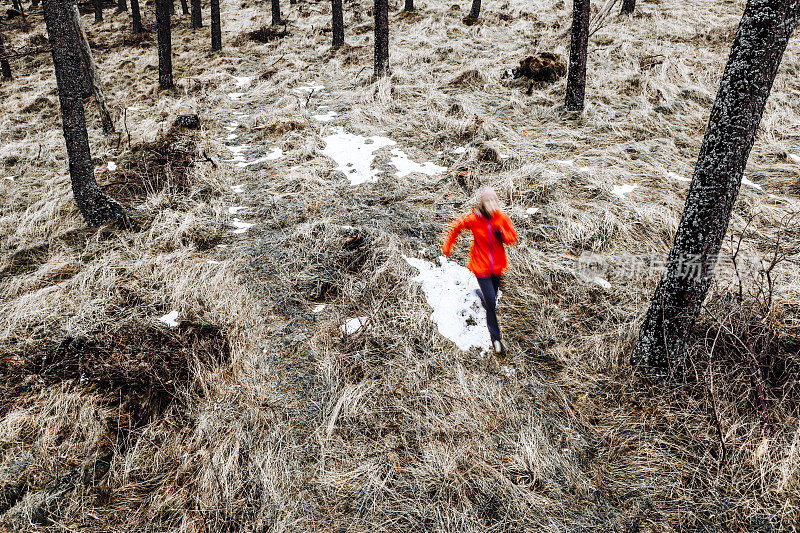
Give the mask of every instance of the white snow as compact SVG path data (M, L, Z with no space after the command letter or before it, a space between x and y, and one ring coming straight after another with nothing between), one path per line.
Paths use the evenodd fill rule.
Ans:
M399 148L395 148L390 151L393 155L390 162L397 170L397 177L404 177L412 173L419 173L426 174L431 176L443 173L448 169L430 162L426 162L422 164L417 163L409 159L407 155Z
M313 313L317 314L323 311L326 307L326 305L324 304L318 304L312 309Z
M743 184L759 190L763 190L762 186L751 181L745 177L744 178L743 176L742 181Z
M238 134L232 133L225 138L228 140L233 140L237 138L238 136Z
M174 310L157 319L170 327L176 327L179 325L177 319L179 316L179 311Z
M572 166L574 165L574 161L570 160L558 160L557 159L556 164L564 166Z
M296 88L296 91L305 92L320 91L325 89L324 85L315 84L313 83L308 84L310 85L302 86Z
M244 87L250 84L254 78L250 76L244 76L236 77L238 76L233 76L234 79L238 87Z
M207 260L206 263L210 265L221 265L222 263L222 262L215 260Z
M591 170L591 168L586 166L583 166L578 169L580 173L581 172L589 173Z
M533 215L539 212L540 210L539 208L531 207L526 209L526 214L529 215Z
M342 171L354 186L362 183L376 181L379 171L371 168L374 157L373 153L378 150L387 146L395 145L396 143L390 139L378 136L364 137L345 132L342 127L334 128L335 133L322 139L327 143L322 154L332 159L338 164L337 170Z
M357 317L346 320L344 324L340 326L340 330L346 335L351 335L359 331L366 323L369 317Z
M600 277L596 277L591 281L593 281L605 289L610 289L611 287L611 283L606 280Z
M233 100L237 100L242 97L245 93L237 92L231 92L233 93L228 93L228 97Z
M487 351L491 345L490 338L486 324L486 314L475 291L478 287L475 277L468 269L443 257L439 257L440 265L424 260L404 256L405 260L420 272L413 280L421 284L427 303L434 309L431 318L437 325L440 334L455 343L460 350L467 351L474 346Z
M638 188L638 185L625 184L616 186L611 190L612 194L616 195L621 198L624 198L628 194Z
M691 179L683 176L674 172L667 172L667 176L675 180L685 182L691 182Z
M233 215L238 214L238 213L247 209L247 207L243 206L232 206L228 208L228 212Z
M453 149L452 152L456 154L464 154L466 153L468 149L466 145L464 146L460 146Z
M242 221L235 217L231 224L236 228L232 233L240 234L244 233L249 229L254 226L254 224Z
M226 126L223 128L227 131L232 132L236 130L238 128L234 126Z
M109 171L114 171L117 169L117 165L114 161L110 161L107 163L107 167Z
M11 177L7 176L2 178L5 180L12 181L12 182L14 181L14 177Z
M235 185L231 187L231 190L235 193L243 193L243 185Z
M241 168L262 163L267 161L279 159L283 156L283 152L281 148L276 147L269 150L271 151L266 155L260 158L247 162L243 156L236 156L240 159L233 158L238 161L235 165Z
M800 164L800 156L793 154L788 154L788 158L792 161L798 164Z
M311 116L311 118L319 122L330 122L338 116L336 112L331 110L329 110L323 114L316 114Z

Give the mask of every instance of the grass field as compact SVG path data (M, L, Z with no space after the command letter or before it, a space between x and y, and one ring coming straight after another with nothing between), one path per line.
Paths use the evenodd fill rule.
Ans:
M175 91L158 91L153 4L143 5L146 35L131 36L128 15L107 9L105 23L86 25L120 135L104 138L92 99L86 105L97 178L107 191L142 216L139 229L86 228L72 198L51 59L46 53L13 60L14 80L0 82L0 527L12 531L793 531L800 518L800 444L797 377L800 347L800 232L791 217L800 206L800 38L792 39L775 83L733 215L718 274L692 346L688 372L672 381L655 385L635 374L627 361L659 274L652 263L668 253L718 84L744 2L642 1L633 17L610 16L590 40L586 111L576 116L562 109L565 80L531 86L500 77L534 51L568 56L571 2L486 2L478 25L463 24L470 5L419 1L412 15L390 6L390 78L373 81L371 3L345 2L346 47L331 51L329 3L285 4L286 34L262 31L271 18L267 3L222 1L223 51L212 55L208 27L191 31L186 15L174 18ZM449 222L470 208L481 185L495 186L519 233L500 301L500 319L510 352L504 361L475 349L463 351L440 333L406 256L434 261ZM385 137L397 143L374 152L377 181L353 186L323 152L338 128L356 135ZM42 18L32 14L28 26L12 19L3 33L14 50L46 43ZM397 173L394 148L416 163L431 162L448 169L440 174ZM199 131L173 126L176 115L189 112L200 115ZM588 253L609 267L592 279L581 268ZM353 317L366 317L365 325L349 336L340 327ZM174 311L179 325L171 328L158 319ZM454 259L466 265L464 237Z

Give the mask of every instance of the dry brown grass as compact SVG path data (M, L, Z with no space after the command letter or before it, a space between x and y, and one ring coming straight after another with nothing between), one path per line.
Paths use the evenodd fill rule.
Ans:
M125 14L88 27L110 100L119 116L120 138L103 139L95 111L87 105L98 178L147 221L138 231L86 230L71 199L50 58L40 55L14 61L15 81L0 84L0 170L0 222L0 347L3 396L0 406L0 528L9 530L224 531L398 531L793 531L800 517L800 441L797 416L797 232L783 239L793 257L776 267L774 301L766 320L758 279L746 278L743 300L724 266L698 330L691 372L667 385L650 385L631 373L627 358L658 275L651 272L629 279L612 271L610 290L582 280L576 272L578 256L588 250L618 261L630 254L665 256L677 225L687 184L668 177L671 171L689 178L742 3L645 1L633 18L612 16L591 41L587 111L577 117L562 112L564 79L528 91L528 83L501 80L502 72L538 50L567 57L570 4L539 1L486 4L478 25L461 23L469 7L418 2L415 16L392 13L391 78L371 80L371 27L366 4L346 4L346 47L330 52L328 3L284 5L288 35L262 43L249 39L269 22L263 4L223 2L224 52L210 55L207 28L193 33L181 16L174 33L177 90L157 92L154 38L131 39ZM430 310L402 254L436 256L443 230L483 183L496 186L520 232L500 310L511 353L506 361L458 351L428 320ZM730 227L734 237L746 232L741 255L768 258L787 211L797 210L800 144L800 46L795 38L781 68L746 175L767 192L744 186ZM329 129L309 117L323 103L351 133L387 135L417 161L433 160L451 169L440 177L407 176L352 188L321 153ZM229 165L223 126L240 121L238 142L281 147L286 157L249 170ZM30 28L14 26L6 33L13 46L41 43L42 22L33 17ZM749 351L770 371L757 378L770 421L767 445ZM202 130L175 134L170 121L187 110L200 113ZM245 236L232 235L230 205L248 206L239 216L257 224ZM354 315L370 317L364 331L343 337L340 324ZM156 318L176 309L185 325L169 331ZM640 186L622 200L610 192L622 183ZM327 87L310 95L292 90L313 81ZM237 88L231 75L255 77L248 89Z

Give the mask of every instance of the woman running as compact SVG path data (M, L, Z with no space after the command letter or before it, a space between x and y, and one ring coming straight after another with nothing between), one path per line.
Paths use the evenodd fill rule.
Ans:
M475 274L480 288L477 292L487 313L487 324L495 354L505 355L505 348L502 341L496 314L496 298L502 275L507 266L507 262L504 245L513 245L517 240L517 235L509 216L500 207L497 195L491 187L480 190L477 207L471 212L458 219L451 227L442 248L444 255L449 257L460 233L467 228L473 233L474 240L470 251L468 268Z

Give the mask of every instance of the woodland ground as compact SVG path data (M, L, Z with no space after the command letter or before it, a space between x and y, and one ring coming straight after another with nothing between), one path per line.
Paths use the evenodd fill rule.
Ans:
M267 4L223 1L223 52L210 54L208 27L192 32L187 17L177 17L174 32L176 90L158 91L152 5L144 6L148 32L141 40L130 36L128 15L106 10L106 23L86 24L121 137L103 138L92 101L86 103L98 179L115 197L144 214L138 230L86 229L71 196L51 58L42 54L13 61L15 80L0 84L0 373L0 528L4 530L191 531L794 531L800 517L800 440L796 383L800 279L791 256L772 271L773 301L766 307L758 276L744 276L741 302L729 266L722 267L700 324L688 373L658 386L633 373L627 359L659 274L651 269L627 278L616 268L605 274L606 285L577 274L580 254L593 251L615 264L631 254L666 257L681 211L690 176L743 2L643 1L632 18L614 16L591 37L586 111L577 117L563 111L564 80L533 87L500 79L501 72L536 50L567 56L572 4L537 0L485 4L480 24L464 26L468 5L418 1L415 15L391 10L391 78L372 81L370 3L345 2L346 48L330 52L328 3L284 4L287 35L261 44L247 36L270 22ZM444 231L483 184L494 184L517 226L521 243L513 250L500 315L510 349L507 360L459 350L429 321L430 309L402 254L435 259ZM786 255L798 253L798 230L785 219L799 207L800 148L800 38L794 38L783 61L745 177L762 189L743 185L724 250L729 256L742 234L740 257L769 259L780 235ZM321 150L335 125L357 134L390 136L413 159L449 167L441 176L386 176L353 188ZM13 48L44 45L41 17L32 16L30 27L14 22L5 34ZM254 145L250 160L279 146L285 155L243 169L228 162L231 142ZM201 115L199 132L170 128L171 119L188 109ZM345 318L370 316L370 325L351 337L339 330ZM175 309L182 325L170 329L157 319ZM309 118L328 109L338 113L330 124ZM244 233L234 234L233 218L256 224ZM388 149L377 153L378 168L386 168ZM621 185L639 186L623 196L612 192ZM241 88L234 76L256 77ZM309 95L301 86L324 85Z

